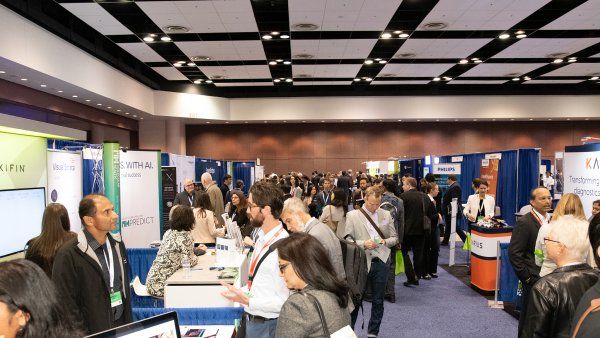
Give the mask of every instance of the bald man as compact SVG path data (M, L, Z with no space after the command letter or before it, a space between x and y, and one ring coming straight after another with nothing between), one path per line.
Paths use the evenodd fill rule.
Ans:
M184 180L184 191L181 192L177 194L174 200L173 204L176 205L185 205L191 207L193 207L193 203L195 199L195 193L194 184L192 180L188 178Z
M219 225L222 226L224 225L224 221L221 215L224 213L224 209L223 196L221 191L219 187L214 182L210 173L206 172L201 175L201 182L203 186L208 194L213 208L212 210L215 214L217 218Z

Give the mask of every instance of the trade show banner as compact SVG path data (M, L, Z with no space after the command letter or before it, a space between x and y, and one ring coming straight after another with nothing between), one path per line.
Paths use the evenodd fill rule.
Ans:
M65 206L68 212L72 232L77 232L81 230L81 222L78 213L78 209L79 203L82 198L83 185L82 168L82 156L81 152L75 152L47 150L47 175L48 179L47 186L47 204L54 203L59 203Z
M161 239L164 232L165 224L167 224L169 216L170 211L173 205L174 200L176 196L177 192L176 167L168 166L161 167L162 181L162 204L161 233Z
M161 228L160 224L161 214L161 188L162 174L160 170L160 153L156 151L120 151L120 170L121 224L121 236L127 248L147 248L151 242L160 240Z
M47 141L45 138L0 132L0 189L14 189L36 187L46 187L47 183L47 173L46 159Z
M120 197L120 165L119 158L120 148L118 143L114 142L105 142L103 145L103 164L104 186L104 194L112 203L114 207L114 211L120 216L117 222L117 228L112 232L116 234L120 233L121 218Z
M488 182L488 190L487 194L492 196L492 197L496 198L497 185L499 168L499 159L482 159L481 161L480 174L480 178Z
M169 154L169 166L175 166L176 168L177 188L177 192L180 192L184 190L183 180L188 179L194 180L195 176L195 156L190 156L173 154Z
M575 193L580 197L583 204L586 217L591 217L592 203L596 200L600 199L600 143L596 143L580 146L574 146L566 147L564 155L563 165L564 173L564 193Z
M457 183L460 179L461 169L461 163L445 163L441 164L433 164L433 168L432 172L435 177L438 186L440 191L440 194L444 194L448 187L447 181L448 175L453 174L457 177Z

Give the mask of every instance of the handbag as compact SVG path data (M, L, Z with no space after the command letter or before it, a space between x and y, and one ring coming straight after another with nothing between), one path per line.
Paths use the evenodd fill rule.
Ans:
M600 298L596 298L591 300L591 304L590 305L579 319L573 331L572 337L574 338L576 337L583 322L589 314L593 312L600 311Z
M425 205L424 200L422 197L422 201L423 219L423 227L426 232L430 232L431 230L431 220L425 211ZM428 198L427 195L426 197Z
M307 292L303 292L302 294L308 297L313 303L317 309L318 315L319 315L323 331L326 337L337 338L357 338L356 334L355 334L350 325L346 325L339 330L331 334L327 325L326 319L325 317L320 303L316 297Z
M330 215L327 219L326 225L335 233L336 233L338 224L340 222L336 221L333 221L332 218L332 208L334 208L330 205L329 207Z

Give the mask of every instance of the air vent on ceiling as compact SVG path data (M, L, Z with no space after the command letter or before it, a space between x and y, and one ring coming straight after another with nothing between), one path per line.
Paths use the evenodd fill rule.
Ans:
M397 74L389 73L384 73L379 75L378 76L378 77L387 78L397 77Z
M298 74L293 76L296 78L310 78L314 77L310 74Z
M506 74L505 77L517 77L521 76L521 73L508 73L510 74Z
M292 30L301 31L313 31L318 29L319 27L318 25L310 23L300 23L292 25Z
M310 54L300 53L302 54L297 54L292 57L295 59L312 59L314 56Z
M568 55L569 55L569 53L563 52L559 52L555 53L552 53L545 56L548 58L557 59L565 57Z
M414 53L401 53L394 56L397 58L412 58L416 57L416 54Z
M223 75L214 75L210 77L212 78L210 79L217 80L226 79L227 77Z
M192 56L191 59L193 61L208 61L212 59L208 56Z
M186 33L190 31L190 28L184 26L176 25L168 25L161 28L167 33Z
M447 27L447 24L442 22L431 22L424 25L423 24L423 28L426 30L439 30L443 29Z

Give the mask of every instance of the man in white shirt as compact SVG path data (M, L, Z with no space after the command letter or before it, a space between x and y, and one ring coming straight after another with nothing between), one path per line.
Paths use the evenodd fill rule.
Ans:
M270 249L277 241L289 236L279 220L283 206L283 193L277 186L268 182L257 182L250 189L248 201L248 214L252 225L260 229L253 253L250 260L249 277L248 285L241 289L222 283L228 289L220 294L230 300L241 304L245 307L246 337L275 338L277 322L281 308L289 295L289 291L279 273L278 256L277 251Z

